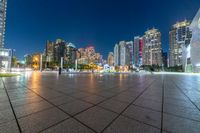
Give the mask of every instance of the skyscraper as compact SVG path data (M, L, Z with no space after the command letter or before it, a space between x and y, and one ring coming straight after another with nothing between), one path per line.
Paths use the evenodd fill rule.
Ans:
M65 45L64 60L66 64L75 64L75 63L77 56L77 51L76 46L72 43L67 43L69 44Z
M131 41L128 42L124 41L120 41L118 45L117 43L114 48L114 65L117 66L128 66L133 65L133 42Z
M67 65L71 64L75 64L75 62L77 55L77 50L74 44L65 42L64 40L58 39L55 41L57 42L47 41L46 48L46 52L45 52L47 67L57 65L59 65L61 61L61 57L63 57L63 63L64 65L69 64Z
M79 48L78 51L80 55L79 54L78 63L81 64L88 64L93 63L95 64L102 63L102 55L100 53L96 53L95 51L95 47L93 46L89 46L84 49L85 48Z
M47 41L46 48L46 58L47 64L54 61L54 42L50 41Z
M114 64L114 56L113 52L109 52L109 53L108 57L107 62L109 66L113 66Z
M134 45L133 41L128 41L130 42L126 42L127 53L126 56L127 58L128 56L127 61L128 59L127 63L128 65L132 66L134 63ZM129 64L128 63L129 60Z
M7 0L0 0L0 48L4 48L4 39L5 31L6 17L6 12L7 4Z
M143 38L138 36L134 37L134 64L137 68L138 67L142 65L142 58L143 44Z
M119 66L120 64L120 56L119 55L120 51L120 47L117 43L114 48L114 66Z
M145 32L145 34L143 38L144 42L143 49L143 64L146 65L155 65L162 66L163 62L162 64L162 49L161 38L161 34L159 30L154 28L152 29L151 29Z
M10 49L4 49L4 40L5 32L6 18L7 2L7 0L0 0L0 67L3 68L8 71L9 69L11 72L11 69L10 69L12 65L11 60L13 51Z
M170 42L169 49L169 64L171 67L176 66L180 66L184 64L183 56L186 55L183 52L185 47L187 47L190 43L190 42L192 35L191 30L189 28L190 22L186 20L185 21L179 22L178 22L172 26L170 31L169 34L169 44Z

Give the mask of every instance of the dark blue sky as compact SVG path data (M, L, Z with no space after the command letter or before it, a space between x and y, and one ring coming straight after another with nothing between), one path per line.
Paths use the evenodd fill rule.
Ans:
M113 48L116 43L121 40L133 40L134 36L143 35L146 30L153 27L158 28L162 33L162 43L164 51L168 51L168 33L171 25L181 20L188 19L192 19L200 6L200 0L127 0L8 0L6 39L5 47L16 49L15 55L22 59L23 55L26 54L43 51L45 47L46 40L55 40L57 37L73 43L78 47L84 47L90 44L94 45L99 52L103 54L104 58L107 58L108 51L113 51Z

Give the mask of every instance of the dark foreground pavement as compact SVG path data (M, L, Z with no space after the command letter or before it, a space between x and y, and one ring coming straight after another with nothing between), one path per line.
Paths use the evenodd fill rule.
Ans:
M0 133L15 133L19 132L32 133L42 132L47 133L60 133L64 132L69 133L90 133L94 132L117 133L153 133L168 132L181 133L185 132L190 133L200 133L200 76L178 75L173 74L153 75L110 74L105 75L79 74L71 74L59 76L54 73L44 73L34 72L34 73L19 77L6 78L0 79Z

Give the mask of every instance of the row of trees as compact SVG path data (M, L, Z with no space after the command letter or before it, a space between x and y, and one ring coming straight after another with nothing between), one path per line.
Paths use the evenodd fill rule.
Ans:
M97 65L95 64L78 64L77 67L77 69L82 70L90 70L98 68L97 67ZM55 69L60 66L60 63L47 63L47 68L54 69ZM76 68L75 64L64 64L63 67L65 69L76 69ZM44 66L43 67L44 69Z
M168 67L164 67L156 65L151 65L153 66L149 65L145 65L141 66L142 69L147 71L156 72L162 71L171 72L183 72L183 67L181 66Z

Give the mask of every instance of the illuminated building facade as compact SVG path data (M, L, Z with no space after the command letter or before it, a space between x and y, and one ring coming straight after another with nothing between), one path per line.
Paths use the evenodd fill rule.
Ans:
M189 27L190 26L190 22L186 20L185 21L179 22L173 25L169 33L169 65L170 67L177 66L181 66L183 65L185 61L183 59L185 55L184 52L184 48L189 47L187 46L191 43L190 42L192 35L191 31Z
M13 54L13 50L9 49L4 49L4 41L5 37L6 21L6 16L7 4L7 0L0 0L0 66L1 70L0 71L9 71L12 65L11 64L11 59Z
M113 52L109 52L108 56L107 63L109 66L114 66L114 56Z
M77 50L75 45L71 43L70 43L66 45L65 45L64 60L65 62L63 63L70 64L75 64L75 61L77 57Z
M119 66L120 64L120 56L119 55L120 51L120 47L117 43L114 48L114 66Z
M119 42L120 50L120 54L119 52L120 58L120 66L125 66L127 64L128 60L126 55L127 55L128 50L126 46L126 42L125 41L121 41Z
M85 48L79 48L78 51L79 56L78 61L79 64L88 64L92 63L96 64L101 63L101 61L102 55L101 57L100 53L96 53L95 48L93 46L89 46L84 49Z
M114 48L114 65L117 66L130 66L132 65L134 61L133 52L133 42L131 41L127 42L125 41L120 41L118 45L117 43Z
M7 0L0 0L0 48L4 48L4 40L5 32L6 18L6 14L7 4Z
M143 38L138 36L134 37L134 64L136 67L140 67L143 63L142 60L143 46Z
M63 62L64 66L66 64L75 64L75 61L77 57L77 50L74 44L65 42L65 41L61 39L57 39L56 42L48 41L47 40L46 49L45 55L46 57L47 67L54 65L60 66L59 65L61 61L62 56L63 58Z
M162 64L162 50L161 35L160 31L157 29L153 28L153 29L146 31L144 36L143 39L144 43L143 48L143 65L155 65L162 66L163 62Z
M131 67L134 63L134 42L132 41L128 41L130 42L126 42L126 46L128 51L127 52L127 57L129 57L129 64Z
M54 42L50 41L47 41L46 48L46 56L47 62L53 62L54 60Z

